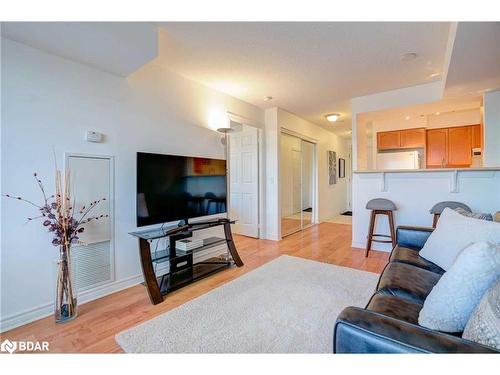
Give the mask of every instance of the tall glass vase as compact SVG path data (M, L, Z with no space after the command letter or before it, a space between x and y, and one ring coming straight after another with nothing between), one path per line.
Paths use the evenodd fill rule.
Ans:
M72 320L77 317L77 300L75 292L73 289L73 276L71 268L70 249L70 244L62 244L60 250L60 258L58 262L58 272L56 285L55 318L56 323L61 323Z

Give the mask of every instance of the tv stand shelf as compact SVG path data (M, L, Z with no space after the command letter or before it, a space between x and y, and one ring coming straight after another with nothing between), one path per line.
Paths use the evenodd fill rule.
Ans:
M218 219L209 221L190 223L184 225L129 233L139 239L139 246L142 270L150 299L153 304L162 303L164 295L212 274L230 267L234 264L239 267L243 266L232 237L231 226L235 221L227 219ZM187 251L176 249L175 242L181 239L191 237L194 231L211 228L217 226L223 226L225 238L217 237L204 238L202 247ZM203 261L195 262L194 254L224 243L226 243L232 259L211 258ZM169 244L167 248L151 252L151 241L168 237ZM169 273L159 276L155 272L155 266L169 261Z

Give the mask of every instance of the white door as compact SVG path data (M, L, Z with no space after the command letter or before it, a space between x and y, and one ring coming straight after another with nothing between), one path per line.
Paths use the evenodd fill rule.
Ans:
M234 133L229 135L229 172L230 182L229 191L230 195L229 200L229 218L237 221L233 228L233 232L242 235L259 238L259 203L258 194L259 190L258 171L258 129L245 125L241 125L242 131Z

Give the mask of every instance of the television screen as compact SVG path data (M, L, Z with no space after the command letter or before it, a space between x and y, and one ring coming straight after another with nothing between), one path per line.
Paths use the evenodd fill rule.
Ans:
M143 226L209 215L227 212L227 199L226 160L145 153L137 153L137 226Z

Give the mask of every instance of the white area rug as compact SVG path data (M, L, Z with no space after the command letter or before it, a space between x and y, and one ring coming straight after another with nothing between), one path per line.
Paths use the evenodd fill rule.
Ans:
M289 256L282 256L232 281L153 319L118 334L116 340L126 353L332 353L334 321L342 309L348 306L365 307L379 279L377 274Z

